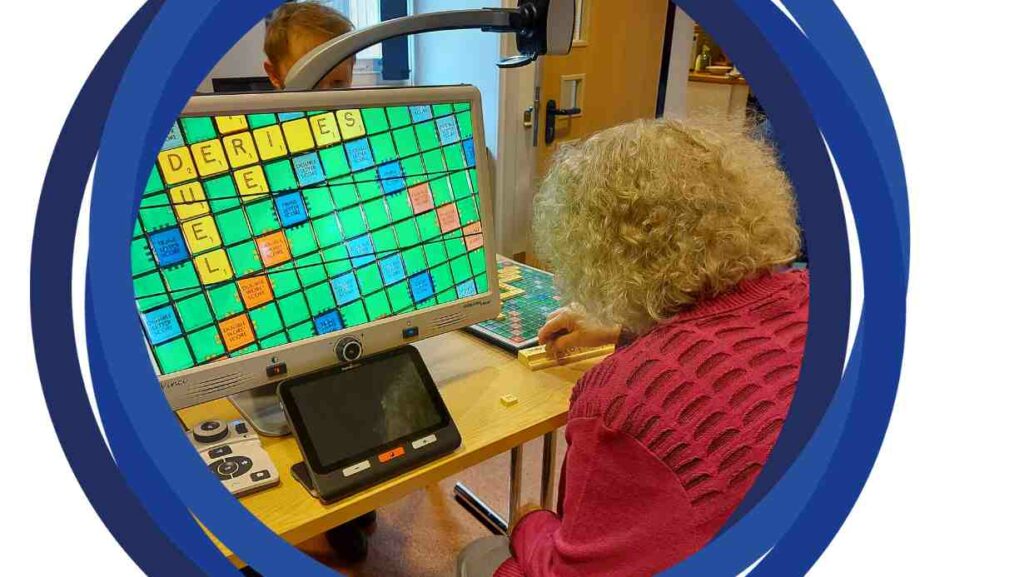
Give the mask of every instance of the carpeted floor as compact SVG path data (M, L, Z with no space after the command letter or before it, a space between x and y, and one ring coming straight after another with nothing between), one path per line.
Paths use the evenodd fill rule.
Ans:
M368 558L364 562L350 567L340 564L323 537L304 543L300 548L327 565L353 577L453 577L456 557L462 548L475 539L489 535L488 531L453 500L452 491L455 483L461 481L503 516L507 515L508 503L509 454L504 454L409 496L378 511L377 528L371 538ZM538 439L525 446L522 504L539 503L542 440ZM559 434L557 474L560 470L565 451L564 431Z

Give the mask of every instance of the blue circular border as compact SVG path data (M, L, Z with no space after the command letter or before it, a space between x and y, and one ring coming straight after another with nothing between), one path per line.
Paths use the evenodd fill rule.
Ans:
M40 201L32 263L32 314L37 357L47 402L64 450L91 502L119 542L149 575L237 575L193 520L191 512L241 558L265 575L336 575L283 541L245 511L208 473L185 440L159 389L138 331L129 271L128 242L145 177L166 131L205 72L255 22L277 4L277 0L196 3L149 1L109 48L76 101L54 153ZM810 336L793 410L767 467L728 527L707 547L666 575L735 575L762 558L752 575L789 575L806 573L838 530L862 489L884 436L896 390L902 353L909 246L906 187L894 129L870 65L838 10L830 2L791 0L786 3L799 28L771 4L758 0L720 1L674 0L725 45L747 75L772 118L783 154L789 159L813 263ZM79 206L92 160L97 153L87 286L87 329L92 379L115 465L95 424L75 358L70 292L70 268ZM865 291L863 308L851 356L843 370L849 323L849 258L845 220L829 152L842 173L860 236Z

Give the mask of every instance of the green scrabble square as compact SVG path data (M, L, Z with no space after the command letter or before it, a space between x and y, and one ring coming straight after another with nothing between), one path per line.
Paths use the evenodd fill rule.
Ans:
M215 215L217 227L222 241L226 245L232 245L242 241L250 239L252 236L243 210L238 209Z
M486 254L483 248L472 251L469 255L470 261L473 273L477 275L486 274L487 264Z
M217 137L217 133L214 127L212 119L208 117L190 117L180 119L186 140L190 144L213 139Z
M248 122L250 129L256 129L275 124L277 121L276 115L271 113L267 113L263 114L252 114L248 115Z
M471 279L473 275L470 262L467 256L463 255L452 259L451 264L451 269L455 284L460 284Z
M417 310L419 310L437 306L436 298L432 297L421 302L416 305Z
M180 338L176 340L157 346L154 350L155 356L163 374L167 374L190 368L195 364L192 358L191 353L184 338Z
M441 235L440 226L438 222L436 213L433 211L419 215L416 219L422 241L430 241Z
M245 356L259 351L259 348L257 344L253 344L241 349L240 349L229 354L230 358L235 358Z
M432 107L434 115L437 118L450 114L454 111L452 104L437 104Z
M427 259L427 264L432 267L445 262L449 259L442 242L432 242L424 245L424 249Z
M244 306L237 289L235 283L229 283L210 290L208 293L216 319L219 321L244 311Z
M385 110L381 108L362 109L363 121L367 134L371 135L386 131L390 128L387 119Z
M222 176L207 181L203 181L207 199L210 200L211 209L216 213L225 211L233 208L239 206L240 202L232 176Z
M327 247L335 245L343 241L343 237L336 217L333 213L313 221L313 227L315 232L318 245L322 247Z
M347 240L364 234L367 230L361 207L356 206L340 212L339 216L343 232Z
M372 169L357 174L354 176L360 199L364 202L383 195L383 189L379 181L378 174L376 169Z
M387 289L387 294L393 311L398 314L409 312L415 309L414 304L408 283L403 281Z
M330 187L331 195L335 206L339 209L343 209L359 203L359 199L357 189L354 183L349 178L341 182L332 182Z
M245 211L248 217L251 230L254 235L262 235L281 228L273 201L269 199L245 206Z
M379 165L398 159L398 154L390 134L386 132L381 134L369 137L370 143L373 151L373 155Z
M182 324L182 329L187 332L212 324L214 321L206 295L201 293L194 296L176 301L175 305Z
M449 182L450 182L448 177L443 177L430 181L431 193L436 207L451 202L454 198Z
M460 103L454 103L454 110L457 112L470 111L471 107L470 103L466 102Z
M260 341L260 345L261 349L268 349L286 344L289 342L287 334L283 332L280 332L270 337Z
M472 116L470 112L467 111L457 114L457 121L460 134L463 139L467 139L473 136Z
M387 196L388 209L392 221L396 222L413 216L413 209L410 202L407 191L402 191Z
M456 289L452 288L439 293L437 296L437 300L439 304L443 304L451 302L457 300L457 293Z
M434 123L428 122L415 125L415 131L420 150L429 151L436 149L440 146L440 141Z
M284 296L300 290L301 286L297 272L291 269L291 265L284 265L279 267L269 274L269 278L275 297L279 299Z
M477 204L477 199L471 195L458 201L456 205L462 224L464 225L476 222L480 220Z
M479 274L474 279L477 289L478 294L483 294L489 291L488 285L488 281L485 274Z
M264 170L270 187L273 192L277 192L294 190L298 188L298 184L290 160L286 159L265 165Z
M164 189L164 184L160 176L158 169L154 166L146 183L144 191L144 196Z
M300 282L304 287L308 287L324 281L327 277L326 270L323 264L323 260L320 254L312 254L305 257L300 258L295 261L296 268Z
M419 149L414 128L410 127L405 127L392 132L398 155L404 158L418 153Z
M426 172L429 176L434 176L446 174L446 168L442 151L438 149L427 152L421 156Z
M285 232L288 239L291 250L291 254L295 256L308 254L315 251L319 248L310 223L307 222L301 225L287 229Z
M310 288L306 291L307 300L312 314L316 316L328 310L336 307L333 291L329 283L325 282Z
M435 291L440 292L450 288L454 286L454 282L451 270L447 263L444 263L439 266L432 268L430 272Z
M302 193L307 208L307 212L310 218L314 218L328 214L333 212L335 208L332 199L330 187L324 186L320 186L313 188L305 189Z
M191 261L185 262L162 270L166 285L174 298L179 298L187 296L201 287L196 271L195 267Z
M369 320L362 302L358 300L340 309L340 311L345 326L350 327L366 323Z
M202 363L213 359L222 356L225 352L224 346L221 340L217 327L211 326L188 335L188 340L198 362Z
M372 238L375 254L379 258L383 258L389 253L397 250L398 246L394 231L390 228L385 228L372 233Z
M310 315L309 310L304 295L300 292L279 300L278 302L282 317L286 326L293 326L309 319Z
M356 275L361 294L366 295L374 292L383 288L383 279L378 264L374 262L358 270Z
M422 247L415 247L411 249L402 252L402 256L407 274L411 276L423 271L427 268L426 259Z
M166 304L168 300L167 292L161 276L157 271L149 274L133 279L134 292L137 300L137 306L140 310L145 311Z
M426 181L426 173L422 163L422 159L418 154L407 158L401 161L401 167L406 179L407 186L411 188Z
M280 332L284 328L280 314L275 303L270 303L250 312L250 316L257 338L263 339L269 336Z
M388 107L386 111L391 127L396 128L407 126L412 123L411 115L408 106L398 106L396 107Z
M458 172L452 175L450 179L453 193L455 199L463 199L473 195L473 190L468 177L468 171L463 172ZM472 222L463 220L463 222ZM478 217L473 219L474 222Z
M444 153L445 161L449 171L455 171L461 169L466 168L467 164L464 155L463 149L461 144L453 144L444 148Z
M145 237L132 240L130 248L130 258L132 274L134 276L155 269L156 265L146 238Z
M160 192L143 198L140 204L139 215L142 225L146 232L152 232L173 226L177 224L174 212L171 207L169 199L166 193Z
M368 227L371 230L375 230L390 224L390 220L384 199L378 199L362 205Z
M342 144L334 147L322 150L319 152L323 167L325 176L328 180L349 174L351 170Z
M330 278L334 278L352 269L352 267L345 245L338 245L324 250L322 253L325 263L327 273Z
M477 171L473 170L469 172L471 184L474 193L479 193L478 178Z
M133 231L133 238L138 237L143 235L143 230L141 225L141 221L136 217L134 224Z
M394 229L398 239L398 243L401 248L408 248L417 246L420 242L419 232L413 219L407 219L395 225Z
M450 257L453 257L465 254L466 250L465 242L462 236L462 231L457 230L446 236L445 246L446 250Z
M297 341L310 338L315 336L315 328L312 321L308 321L299 325L289 328L287 332L289 338L293 341Z
M262 263L255 242L250 240L241 244L227 248L227 253L236 277L246 276L258 271L262 270Z
M370 320L376 320L390 315L392 311L385 292L381 291L365 298L365 303L368 315Z

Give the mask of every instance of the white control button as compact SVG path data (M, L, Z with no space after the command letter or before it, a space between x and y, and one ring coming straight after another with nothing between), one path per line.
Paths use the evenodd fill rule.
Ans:
M437 441L437 438L434 434L429 436L412 442L411 445L414 450L420 449Z
M351 466L347 468L343 469L343 476L348 477L364 471L370 469L371 466L369 460L367 460Z

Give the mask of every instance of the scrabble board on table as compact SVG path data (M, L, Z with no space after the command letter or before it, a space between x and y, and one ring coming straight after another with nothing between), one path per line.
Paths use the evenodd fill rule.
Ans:
M218 116L184 116L175 121L146 184L131 244L131 265L137 306L146 340L160 374L166 374L488 292L470 103Z
M498 256L498 276L501 290L502 312L497 319L481 322L466 329L474 334L513 352L535 346L539 329L545 324L548 314L563 306L556 292L552 274L511 260L505 257Z

